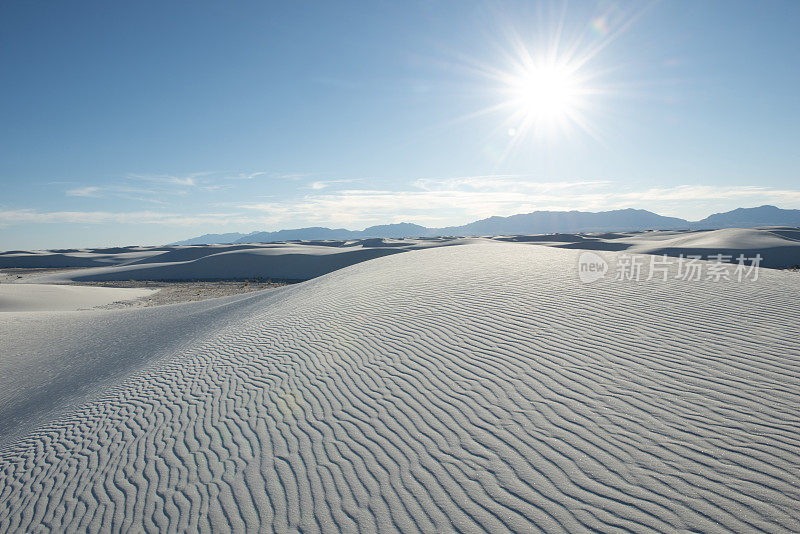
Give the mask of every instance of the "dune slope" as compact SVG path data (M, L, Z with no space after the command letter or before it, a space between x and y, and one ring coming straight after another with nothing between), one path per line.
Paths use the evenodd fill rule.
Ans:
M216 334L228 325L240 322L268 304L269 300L278 298L281 289L264 294L246 293L219 298L147 309L108 310L93 310L80 313L58 312L0 313L0 447L39 425L52 420L66 410L93 398L133 373Z
M676 531L799 531L800 524L800 330L793 307L799 291L795 273L764 272L757 283L619 282L611 279L580 285L574 268L579 251L517 245L489 244L421 250L374 259L288 288L215 336L123 381L96 400L0 450L0 531L26 531L42 526L59 531L141 530L408 531Z
M707 259L720 254L727 257L726 262L735 262L739 255L749 258L761 255L760 266L775 269L796 268L800 263L800 229L776 227L742 229L738 228L704 231L681 232L659 231L601 238L576 239L572 242L554 245L564 248L572 248L611 251L626 251L631 254L643 254L677 256L695 255Z
M45 274L35 278L38 283L62 283L74 281L154 280L196 280L267 278L290 280L307 280L361 262L384 256L416 249L467 243L471 241L454 239L429 242L411 240L395 243L385 240L377 239L351 244L334 244L290 243L213 246L177 247L134 261L120 262L110 266Z

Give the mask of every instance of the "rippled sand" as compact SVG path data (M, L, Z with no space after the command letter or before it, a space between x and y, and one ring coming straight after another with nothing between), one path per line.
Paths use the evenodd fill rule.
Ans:
M200 305L211 320L219 314L217 331L204 328L163 356L108 379L69 412L43 416L44 423L0 449L0 531L200 530L473 532L532 531L800 531L800 323L797 318L798 279L795 272L763 271L757 282L617 281L610 277L587 285L577 280L577 251L497 242L413 251L375 259L302 283L226 301L226 319L206 302L183 304L186 314ZM129 347L147 334L152 353L179 331L164 313L172 307L85 313L112 314L119 330L126 316L157 321L138 334L131 325ZM79 357L84 343L66 335L52 358ZM115 364L113 353L91 368ZM35 391L47 393L48 382L42 378Z

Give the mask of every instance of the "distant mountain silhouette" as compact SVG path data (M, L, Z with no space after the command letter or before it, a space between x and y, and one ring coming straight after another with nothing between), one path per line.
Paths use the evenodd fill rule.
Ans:
M375 237L397 238L404 237L417 237L427 235L430 229L419 225L408 223L398 223L385 225L373 226L361 231L356 231L344 229L333 229L322 227L315 227L267 232L258 232L241 237L234 242L240 243L249 242L265 242L299 240L338 240L361 239Z
M557 211L541 211L504 217L491 217L461 226L449 227L439 229L440 235L515 235L541 233L572 232L627 231L653 229L672 229L687 228L689 224L687 220L662 216L645 210L624 209L603 212Z
M699 221L693 222L678 218L662 216L646 210L626 209L598 212L564 211L541 211L504 217L494 216L464 225L439 228L430 228L410 223L401 223L373 226L362 230L334 229L323 227L314 227L267 232L210 234L173 243L177 245L267 242L301 240L346 240L385 237L390 238L448 236L517 235L560 233L688 229L701 229L768 226L800 226L800 210L787 210L768 205L752 208L739 208L728 212L714 214Z
M352 239L352 235L360 233L345 229L332 229L324 227L307 227L309 228L291 229L268 232L256 232L243 237L236 241L236 243L285 241L296 240L331 240Z
M236 232L234 233L212 234L206 234L171 244L175 245L191 245L214 244L228 244L237 242L238 239L244 238L249 235L254 235L260 232L254 232L251 234L245 234Z
M764 205L759 207L749 208L740 208L727 212L714 214L692 224L694 228L702 229L740 227L775 226L800 226L800 210L792 209L783 209L770 205Z
M403 237L419 237L429 235L432 229L412 223L398 223L394 224L380 225L370 227L361 232L361 238L378 237L398 238Z

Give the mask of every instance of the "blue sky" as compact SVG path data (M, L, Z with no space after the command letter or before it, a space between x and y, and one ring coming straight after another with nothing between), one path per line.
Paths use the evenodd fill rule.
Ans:
M482 217L552 209L599 210L632 207L693 219L737 207L768 203L800 209L800 60L800 3L715 1L609 2L451 2L428 0L395 2L3 2L0 13L0 249L164 243L209 232L268 230L317 225L358 229L374 224L406 221L431 226L462 224ZM577 96L546 121L520 102L516 81L542 59L569 70L569 88Z

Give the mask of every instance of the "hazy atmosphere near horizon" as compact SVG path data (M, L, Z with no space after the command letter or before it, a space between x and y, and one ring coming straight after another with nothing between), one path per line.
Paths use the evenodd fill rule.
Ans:
M800 3L728 1L586 2L219 2L4 2L0 7L0 250L167 243L206 233L266 231L311 226L358 229L377 224L410 222L432 227L459 225L482 218L545 210L597 211L631 207L691 220L735 208L773 204L783 208L800 208L797 170L800 166L800 63Z

